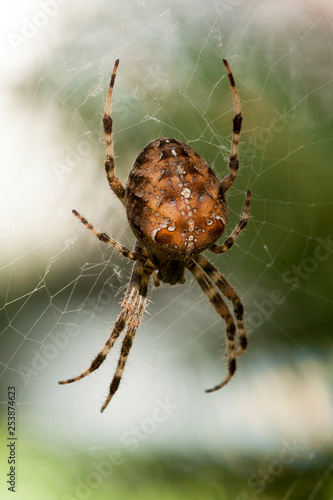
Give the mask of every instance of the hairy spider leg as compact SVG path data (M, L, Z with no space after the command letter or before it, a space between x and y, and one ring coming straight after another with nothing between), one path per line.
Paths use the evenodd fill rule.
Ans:
M213 244L209 249L211 251L216 254L225 253L234 243L236 239L244 228L245 228L248 222L249 218L250 203L251 195L251 191L248 189L247 193L244 209L240 220L228 238L224 242L222 245L217 244Z
M99 240L106 243L110 246L114 248L122 255L127 258L131 260L137 260L141 256L142 252L140 248L133 252L126 247L111 238L105 233L100 232L93 226L82 216L75 210L72 210L73 214L96 236Z
M134 340L135 335L140 324L145 310L147 293L149 280L153 269L146 266L143 270L143 272L137 275L137 282L139 286L138 300L137 298L135 308L128 317L128 328L123 340L120 355L115 374L110 385L109 393L106 400L101 409L102 413L108 405L118 388L122 378L126 362ZM138 265L142 264L139 260Z
M233 286L228 281L204 256L200 254L194 257L194 259L201 268L207 275L212 282L223 294L226 297L232 302L236 319L238 336L239 338L239 348L236 353L237 357L246 349L248 342L243 318L244 310L242 303Z
M236 330L233 318L226 304L212 284L205 273L193 259L186 266L193 275L202 290L219 315L224 319L226 323L227 345L228 373L224 380L221 383L210 389L206 390L206 392L212 392L221 388L230 381L236 370L235 334Z
M140 289L140 282L142 274L143 265L141 261L137 261L133 267L131 278L129 284L122 302L122 308L108 339L103 347L92 362L88 369L77 376L63 381L59 381L60 386L61 385L72 383L80 380L99 368L112 348L116 340L124 329L128 320L136 310L140 301L140 297L139 293Z
M103 123L105 139L105 151L106 155L105 162L105 168L106 174L110 187L123 204L125 204L125 189L114 173L115 167L113 145L113 136L112 131L113 121L111 117L112 96L117 70L119 63L119 58L115 62L108 91L103 119Z
M236 177L238 170L239 165L238 154L239 139L241 130L242 118L240 102L234 78L227 61L223 58L223 62L227 70L227 73L230 81L233 99L234 111L235 115L233 119L233 128L231 146L229 162L229 174L222 180L221 184L223 192L224 193L231 187Z

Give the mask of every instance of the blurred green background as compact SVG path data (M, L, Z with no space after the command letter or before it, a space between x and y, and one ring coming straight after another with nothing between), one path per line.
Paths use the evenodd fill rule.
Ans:
M1 318L0 337L1 401L0 484L1 498L9 498L6 482L8 464L7 387L16 386L17 462L16 498L85 499L126 498L271 500L280 499L333 500L332 406L332 367L333 171L332 100L333 96L332 39L333 9L328 1L194 1L148 0L128 1L28 0L2 6L1 179ZM207 395L204 390L221 381L226 367L224 352L225 327L189 275L184 287L162 286L151 294L148 311L138 332L120 390L103 416L99 412L117 361L119 345L97 372L78 383L60 388L56 382L83 371L104 342L120 309L120 304L132 266L93 238L71 214L73 207L95 225L128 247L134 243L122 205L109 190L103 167L104 153L101 120L110 73L117 57L120 62L114 93L113 112L117 173L124 182L135 158L146 143L160 136L173 136L192 146L222 178L227 172L233 113L231 91L221 58L227 58L237 83L243 111L239 175L228 197L229 233L240 218L247 188L252 190L251 221L233 249L221 256L207 255L236 288L244 303L250 342L248 350L239 360L237 375L222 391Z

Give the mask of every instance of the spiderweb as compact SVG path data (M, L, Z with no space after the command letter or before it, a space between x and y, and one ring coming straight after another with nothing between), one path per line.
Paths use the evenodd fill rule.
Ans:
M4 60L8 71L3 103L2 224L0 231L1 256L1 400L6 423L8 386L16 386L18 411L25 434L41 443L42 448L64 457L93 450L103 452L113 446L128 451L162 449L187 456L204 453L237 469L238 454L256 456L256 465L249 465L234 496L239 500L263 493L272 484L281 488L281 498L295 498L304 470L316 470L315 479L308 491L308 499L319 498L331 475L330 443L332 415L330 383L332 379L330 345L333 295L330 274L333 265L332 206L332 117L333 78L331 65L333 12L328 2L218 0L210 2L97 1L89 4L56 1L22 4L20 14L9 11ZM221 59L227 57L239 89L244 118L240 149L240 173L228 197L229 234L239 219L247 188L252 190L251 220L245 232L226 256L207 256L236 288L244 303L250 340L249 352L239 360L237 375L223 392L207 395L203 391L222 380L225 369L224 326L190 277L183 287L162 286L149 295L149 306L135 340L122 385L104 416L99 414L119 353L119 345L97 372L77 384L59 388L56 382L84 371L103 344L119 312L132 266L90 235L70 213L74 207L93 224L130 248L134 242L122 205L109 190L103 169L104 152L101 119L110 71L116 58L121 58L114 93L113 113L117 174L124 183L134 159L145 144L160 136L173 136L191 145L221 176L226 175L232 116L231 92Z

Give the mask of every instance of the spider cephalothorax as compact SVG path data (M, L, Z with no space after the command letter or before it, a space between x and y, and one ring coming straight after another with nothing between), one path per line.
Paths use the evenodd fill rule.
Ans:
M249 217L250 191L247 192L245 207L240 221L231 234L221 246L216 243L224 231L227 223L227 211L225 193L232 185L238 171L238 147L242 118L239 100L233 76L226 60L224 60L232 90L235 114L233 121L233 131L228 174L221 182L205 161L189 146L173 138L160 138L149 143L138 156L131 170L125 189L114 174L114 163L111 110L112 94L119 61L117 59L111 78L103 120L106 145L106 155L105 168L110 187L125 206L129 224L137 240L135 250L131 251L95 228L77 212L73 212L100 240L115 248L124 256L135 261L130 281L122 303L122 308L109 337L104 346L86 371L73 378L58 383L65 384L79 380L97 369L104 360L127 323L127 329L123 342L116 372L110 386L109 394L102 408L102 412L118 388L129 352L144 312L149 280L152 275L156 287L160 281L173 285L185 283L185 269L190 271L216 311L226 321L228 368L228 374L222 382L208 391L214 391L224 386L232 377L236 369L236 357L248 346L243 317L243 306L234 289L225 278L201 253L206 249L218 254L226 252L246 225ZM223 299L223 295L232 302L236 323Z

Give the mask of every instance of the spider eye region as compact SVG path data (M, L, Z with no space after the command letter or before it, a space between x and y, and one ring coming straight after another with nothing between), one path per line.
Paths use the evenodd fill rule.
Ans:
M129 175L126 187L126 207L128 220L131 228L139 242L145 247L151 255L166 255L166 250L170 258L181 260L189 256L200 252L214 244L224 231L227 221L227 208L219 180L207 163L191 148L178 140L170 138L161 138L153 141L146 146L138 156Z

